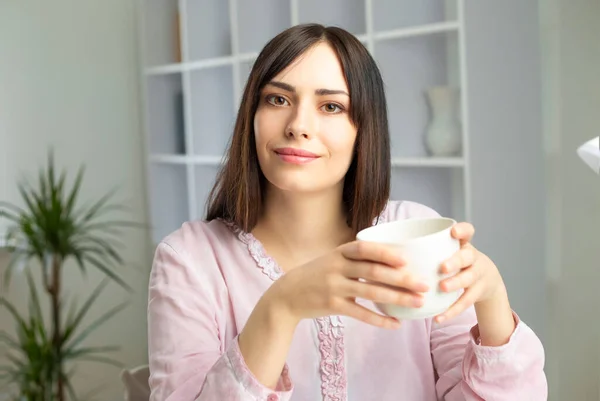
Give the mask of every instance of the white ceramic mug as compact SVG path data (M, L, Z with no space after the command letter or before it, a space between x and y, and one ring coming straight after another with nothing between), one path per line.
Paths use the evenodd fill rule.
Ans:
M414 218L385 223L370 227L361 231L357 235L357 240L390 244L398 247L407 263L400 269L406 269L425 282L429 287L429 291L424 294L424 305L419 308L407 307L391 304L376 304L377 308L384 314L395 317L402 320L419 319L435 316L447 310L458 298L461 292L459 291L447 293L440 290L439 282L453 274L440 274L441 264L461 248L459 241L451 236L451 228L457 222L453 219L440 217L432 218Z

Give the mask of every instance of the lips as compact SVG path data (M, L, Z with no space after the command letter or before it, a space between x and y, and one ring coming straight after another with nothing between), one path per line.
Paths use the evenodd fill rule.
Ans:
M279 157L283 161L287 163L296 164L306 164L318 159L320 156L308 151L302 149L292 148L279 148L274 151Z
M275 150L276 153L280 155L296 156L301 157L317 158L319 156L311 152L305 150L294 148L280 148Z

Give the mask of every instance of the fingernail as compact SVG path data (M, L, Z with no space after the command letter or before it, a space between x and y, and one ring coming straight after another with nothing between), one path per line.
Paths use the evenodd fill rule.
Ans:
M427 283L422 282L418 284L418 291L426 292L429 291L429 287Z
M436 318L437 322L437 323L441 323L447 318L443 315L441 315Z
M421 307L423 305L424 301L422 297L414 297L412 301L412 305L415 307Z

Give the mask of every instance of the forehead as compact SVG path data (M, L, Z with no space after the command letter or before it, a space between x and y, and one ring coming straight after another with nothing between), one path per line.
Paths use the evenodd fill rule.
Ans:
M273 80L287 83L294 86L299 89L305 88L314 89L342 89L348 91L342 68L336 54L329 44L325 43L319 43L306 51L282 71L273 78Z

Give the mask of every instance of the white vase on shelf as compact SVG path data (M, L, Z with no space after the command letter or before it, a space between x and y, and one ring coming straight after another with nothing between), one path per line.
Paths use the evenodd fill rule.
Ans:
M457 89L449 86L437 86L427 89L426 93L431 112L431 118L428 124L425 135L425 144L428 151L431 156L440 157L448 157L460 155L462 146L461 129L458 117L458 111L459 98Z

